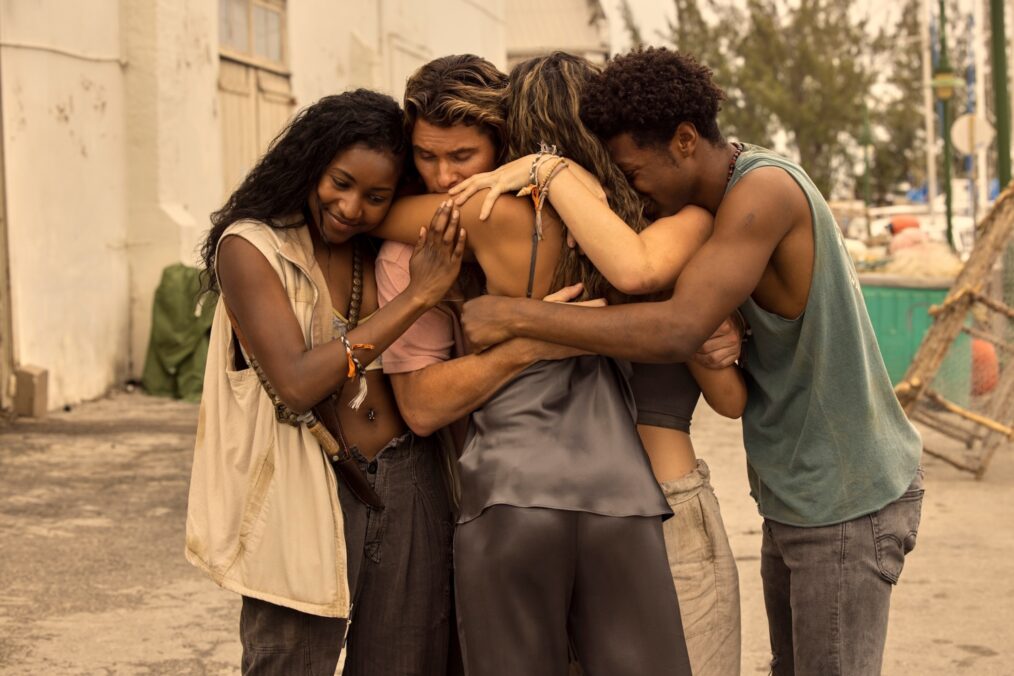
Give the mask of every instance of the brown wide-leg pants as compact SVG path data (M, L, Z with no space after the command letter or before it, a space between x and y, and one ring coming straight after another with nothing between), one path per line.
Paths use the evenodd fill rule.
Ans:
M457 527L454 539L455 587L459 629L466 676L565 676L568 672L568 637L585 676L687 676L691 673L676 594L666 554L660 517L608 517L583 512L498 505L487 508L479 517Z

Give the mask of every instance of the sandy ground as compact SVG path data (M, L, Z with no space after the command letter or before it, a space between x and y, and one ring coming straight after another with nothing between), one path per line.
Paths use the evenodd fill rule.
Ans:
M238 597L218 589L183 560L186 497L196 406L123 392L38 421L23 420L0 429L0 674L238 674ZM1014 532L1009 521L1014 510L1014 451L1001 450L983 482L927 458L927 492L917 549L910 557L895 593L883 674L892 676L934 674L1006 675L1014 672L1009 662L1014 650ZM697 449L709 462L740 571L743 613L743 675L767 673L767 638L759 575L760 520L748 494L739 424L701 409L693 426Z

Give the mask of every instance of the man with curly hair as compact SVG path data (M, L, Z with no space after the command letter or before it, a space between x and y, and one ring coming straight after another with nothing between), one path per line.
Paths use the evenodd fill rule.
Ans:
M690 204L714 213L713 234L680 274L671 300L600 308L584 308L485 296L466 305L462 322L473 345L488 346L514 336L538 338L624 359L664 362L686 362L726 316L739 308L753 330L742 363L750 393L743 419L750 487L764 521L760 569L769 623L773 674L879 674L886 637L891 592L916 537L922 504L921 440L895 398L864 304L855 271L825 199L799 165L765 148L725 140L716 120L725 93L713 82L710 70L690 56L653 47L615 58L586 88L580 112L586 126L608 143L611 155L657 217L673 214ZM486 201L530 182L531 171L579 243L585 238L620 242L625 226L606 209L588 210L587 189L571 170L558 171L548 191L543 174L550 163L527 157L452 189L465 197L481 187L492 187Z

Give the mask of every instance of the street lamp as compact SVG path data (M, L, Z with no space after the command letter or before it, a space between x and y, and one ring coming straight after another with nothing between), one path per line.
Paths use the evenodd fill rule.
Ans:
M944 172L946 215L946 235L949 244L954 248L954 242L952 218L952 183L951 176L952 154L950 131L951 124L949 102L958 87L962 84L962 80L955 74L949 62L946 33L946 19L945 0L940 0L940 59L931 84L936 97L942 102L943 110Z

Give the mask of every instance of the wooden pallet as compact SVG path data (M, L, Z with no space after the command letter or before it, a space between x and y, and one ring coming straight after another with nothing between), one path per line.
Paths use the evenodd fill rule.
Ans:
M1014 239L1014 182L1000 196L980 225L978 241L944 301L929 310L934 320L926 334L904 378L894 389L908 417L948 437L964 444L966 451L959 457L927 446L925 452L979 478L983 476L997 448L1014 440L1014 347L1007 338L1009 331L991 332L981 325L1009 326L1014 320L1014 309L998 299L1001 294L990 294L990 275L997 261ZM1003 365L997 385L976 411L955 404L933 389L932 385L950 347L962 332L994 344ZM978 322L978 326L967 326L967 318L973 309L983 312L995 321Z

